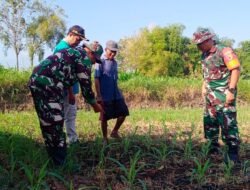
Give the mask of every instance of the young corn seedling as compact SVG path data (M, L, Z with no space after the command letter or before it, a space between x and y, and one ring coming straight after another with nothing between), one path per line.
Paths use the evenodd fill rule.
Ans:
M206 143L204 143L202 144L201 149L201 155L203 158L207 158L209 151L211 143L211 141L210 141Z
M195 157L194 161L196 165L196 168L193 169L192 176L192 181L195 180L196 180L199 185L202 185L205 181L205 175L208 170L212 165L209 159L205 161L204 165L203 163L196 158Z
M234 166L233 162L231 161L230 160L231 159L227 158L229 161L227 162L229 163L224 163L224 174L225 178L227 181L231 179L230 178L232 177L232 170ZM228 155L227 156L228 158Z
M124 154L127 154L129 150L129 147L130 149L132 142L131 144L131 140L127 137L125 137L122 141L123 148L124 150Z
M47 160L38 173L37 173L35 169L27 165L22 162L20 162L20 165L23 167L20 169L24 170L24 172L27 178L28 178L29 184L30 184L29 189L36 190L42 189L46 187L47 185L45 181L43 181L45 178L47 174L47 171L46 171L49 160Z
M193 145L192 138L192 134L191 131L188 135L188 139L185 145L184 152L184 157L185 159L189 159L191 157L192 153Z
M141 151L140 150L133 156L135 157L130 158L130 167L128 168L123 164L119 162L119 161L112 158L107 158L117 164L121 170L122 171L124 172L124 176L123 174L121 177L124 182L124 183L128 184L129 188L132 188L133 184L134 185L136 177L138 173L144 166L144 165L141 166L137 168L137 164L140 158Z
M14 176L16 165L16 161L14 157L14 149L13 142L11 143L10 158L10 164L9 179L11 185L14 181Z
M153 147L151 148L152 152L152 154L150 154L150 155L158 160L160 160L160 162L164 162L167 158L168 157L169 151L167 144L162 142L159 147Z
M105 155L105 151L107 147L105 146L103 146L100 150L98 157L99 157L99 162L98 167L101 168L99 169L104 168L105 162L105 158L106 160ZM106 145L109 146L111 145Z
M245 162L244 160L243 167L243 172L244 176L248 176L250 179L250 160L246 160Z

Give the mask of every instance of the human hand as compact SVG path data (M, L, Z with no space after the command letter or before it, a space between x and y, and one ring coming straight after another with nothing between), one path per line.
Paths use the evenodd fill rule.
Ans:
M99 112L103 113L104 111L102 107L99 103L94 103L96 104L91 105L95 113Z
M97 96L96 99L97 103L101 104L102 106L102 101L103 103L102 98L101 96Z
M232 104L235 99L235 97L234 93L231 92L227 90L226 95L226 100L225 105L227 106L231 104Z

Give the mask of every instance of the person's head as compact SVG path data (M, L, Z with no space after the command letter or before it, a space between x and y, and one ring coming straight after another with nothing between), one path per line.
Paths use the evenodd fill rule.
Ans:
M101 56L103 52L103 49L101 45L96 41L92 42L94 43L88 44L84 43L83 45L83 49L86 51L87 55L91 61L93 63L91 64L97 63L101 63Z
M75 26L70 27L68 31L66 39L69 44L71 47L75 47L79 45L82 40L88 41L88 40L85 36L85 30L81 27L77 25L73 25Z
M118 44L114 41L110 40L106 42L106 46L105 50L106 54L106 57L111 60L114 59L115 55L116 56L118 49Z
M198 49L202 51L202 52L206 52L210 50L213 47L214 43L214 39L215 35L211 30L207 28L203 28L199 27L195 33L193 33L193 37L192 41L197 45Z

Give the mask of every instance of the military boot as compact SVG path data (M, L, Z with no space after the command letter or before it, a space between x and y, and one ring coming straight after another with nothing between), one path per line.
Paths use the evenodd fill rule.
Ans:
M59 166L63 165L65 163L67 152L67 148L65 147L47 147L47 151L52 161L53 161L54 165Z
M233 147L229 146L227 154L225 156L224 160L227 165L229 162L230 161L234 162L234 164L240 164L239 153L239 148L237 147Z
M220 144L217 142L219 141L212 141L209 147L209 152L208 152L210 155L219 154L220 150L219 152Z

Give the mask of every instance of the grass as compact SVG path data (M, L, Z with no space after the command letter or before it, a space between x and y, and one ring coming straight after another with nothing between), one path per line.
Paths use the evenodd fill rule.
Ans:
M34 190L55 189L122 189L234 189L248 189L250 177L250 137L249 133L250 117L249 108L243 106L238 108L238 119L242 143L240 153L242 163L240 167L236 167L224 164L222 155L207 157L207 145L203 139L202 116L202 109L198 108L192 109L188 108L176 109L137 109L131 110L130 115L126 120L120 131L123 138L119 141L111 139L107 146L102 145L102 137L97 114L80 110L77 119L77 129L80 139L80 144L68 148L67 164L63 167L57 169L49 161L43 143L35 111L19 112L11 112L0 115L0 189L30 189ZM109 128L110 132L114 123L112 120ZM222 145L221 153L226 150Z
M119 75L119 86L124 93L127 101L134 107L149 108L150 106L150 102L155 102L156 107L187 107L200 106L202 101L201 96L201 89L202 79L197 77L191 76L185 78L169 77L148 77L135 73L129 73L121 72ZM0 67L0 111L5 112L12 109L19 110L27 109L27 105L31 104L31 99L29 95L29 91L27 87L27 82L31 74L31 70L23 71L18 72L12 69L5 69ZM239 103L249 103L250 97L250 80L246 80L240 79L238 86L239 91L238 96Z

